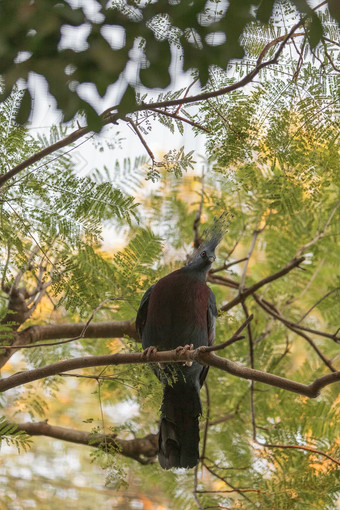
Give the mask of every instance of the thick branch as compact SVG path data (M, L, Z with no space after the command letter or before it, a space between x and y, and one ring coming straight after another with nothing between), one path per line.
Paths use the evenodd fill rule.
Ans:
M115 434L92 434L88 432L56 426L49 425L46 420L44 422L16 424L18 430L22 430L31 436L45 436L69 442L95 447L112 449L123 456L131 458L143 464L147 464L153 461L158 449L158 434L149 434L142 438L136 438L129 440L118 439Z
M166 363L196 361L201 364L212 366L231 374L246 379L256 381L313 398L317 397L321 389L330 384L340 381L340 371L326 375L307 385L290 380L276 375L245 367L211 353L205 353L203 347L192 351L183 350L179 352L175 350L169 351L157 352L150 355L148 359L141 353L133 353L83 357L66 360L36 369L17 373L0 381L0 391L3 392L15 387L50 376L54 376L61 372L88 367L112 365L131 364L141 364L149 362L157 363L162 362Z
M67 324L38 325L32 326L18 333L17 336L22 345L44 340L49 340L66 338L80 335L86 324L84 323L65 323ZM86 338L96 338L119 337L127 335L137 340L138 338L135 326L134 319L127 319L129 320L117 321L91 322L86 329Z
M86 323L68 323L64 324L44 325L37 325L27 328L20 332L15 334L15 338L13 344L0 357L0 367L4 366L10 357L19 349L26 346L34 344L42 340L54 340L68 338L74 338L79 337L86 326ZM130 319L123 321L92 322L87 326L84 338L118 338L127 335L139 341L135 326L134 319ZM46 342L46 346L50 345Z

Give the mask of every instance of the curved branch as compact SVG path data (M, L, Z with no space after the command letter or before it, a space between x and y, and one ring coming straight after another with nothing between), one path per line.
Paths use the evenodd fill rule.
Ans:
M211 131L200 124L190 120L175 113L167 112L169 111L159 109L157 108L153 108L152 111L158 114L163 115L188 124L194 127L207 133L210 133Z
M118 439L115 434L93 434L88 432L56 426L48 425L47 420L42 422L15 424L18 430L24 431L31 436L41 435L73 443L80 444L103 449L108 446L111 451L133 459L143 464L148 464L153 462L158 450L158 434L149 434L142 438L136 438L129 440Z
M258 445L263 446L261 447L271 448L292 449L297 449L314 453L325 457L337 464L340 465L340 461L331 456L326 453L316 449L310 447L297 445L290 445L274 444L262 443L258 441L256 441Z
M297 382L272 374L253 369L239 365L229 360L215 355L214 353L204 352L204 346L192 351L162 351L151 354L148 359L141 353L133 353L83 357L66 360L32 370L17 373L0 381L0 391L3 392L15 387L50 376L55 376L61 372L88 367L112 365L131 364L142 364L150 362L155 363L161 362L167 363L195 361L203 365L209 365L241 378L256 381L309 397L314 398L318 396L321 389L330 384L340 381L340 371L331 373L317 379L312 383L308 385Z

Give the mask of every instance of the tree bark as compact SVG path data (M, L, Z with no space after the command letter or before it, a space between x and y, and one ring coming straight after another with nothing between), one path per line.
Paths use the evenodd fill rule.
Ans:
M122 321L91 322L87 327L85 323L73 323L46 325L35 325L27 328L17 333L13 333L14 340L10 349L6 349L0 356L0 368L4 366L12 355L21 347L33 344L43 340L53 340L69 338L75 338L79 336L86 326L86 332L83 338L119 338L127 335L135 340L139 341L138 335L135 326L134 318Z
M203 365L209 365L241 378L256 381L309 397L314 398L318 396L322 388L330 384L340 381L340 371L331 373L317 379L308 385L294 381L272 374L239 365L227 359L217 356L211 352L204 352L204 348L202 347L192 351L183 351L177 352L177 350L156 352L147 357L142 353L133 353L83 357L62 361L36 369L17 373L0 381L0 392L37 380L50 376L55 376L62 372L81 368L110 365L153 363L167 363L195 361Z
M39 436L41 435L73 443L85 445L100 448L105 451L106 447L110 452L114 451L118 454L134 459L143 464L147 464L152 463L158 451L158 434L149 434L142 438L135 438L130 440L118 439L115 434L92 434L88 432L56 426L48 425L47 420L42 422L15 424L18 430L24 431L31 436Z

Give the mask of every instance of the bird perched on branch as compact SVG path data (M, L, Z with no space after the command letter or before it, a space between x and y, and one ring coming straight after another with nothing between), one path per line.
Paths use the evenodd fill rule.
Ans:
M213 345L215 337L215 328L217 312L215 297L212 291L206 284L206 276L215 258L215 250L225 233L228 214L224 213L204 234L204 240L195 251L189 264L165 276L147 290L141 301L136 320L136 325L146 356L156 351L194 349L203 346ZM156 365L152 368L163 385L163 399L161 407L161 414L158 457L161 467L165 469L176 468L192 468L197 464L199 457L199 417L202 413L200 391L209 369L195 362L185 364L177 363Z

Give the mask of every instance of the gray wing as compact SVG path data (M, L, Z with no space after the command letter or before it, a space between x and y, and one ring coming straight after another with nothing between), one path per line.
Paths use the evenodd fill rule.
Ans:
M155 285L155 284L148 288L147 290L143 296L141 300L139 308L137 312L136 321L136 327L140 340L142 340L142 335L145 324L146 323L148 306L150 296Z
M214 345L215 339L216 321L217 313L217 309L215 296L212 290L210 288L210 293L208 301L207 317L208 337L208 345L210 346ZM200 385L202 386L206 378L209 368L208 366L204 366L202 370L200 376Z

